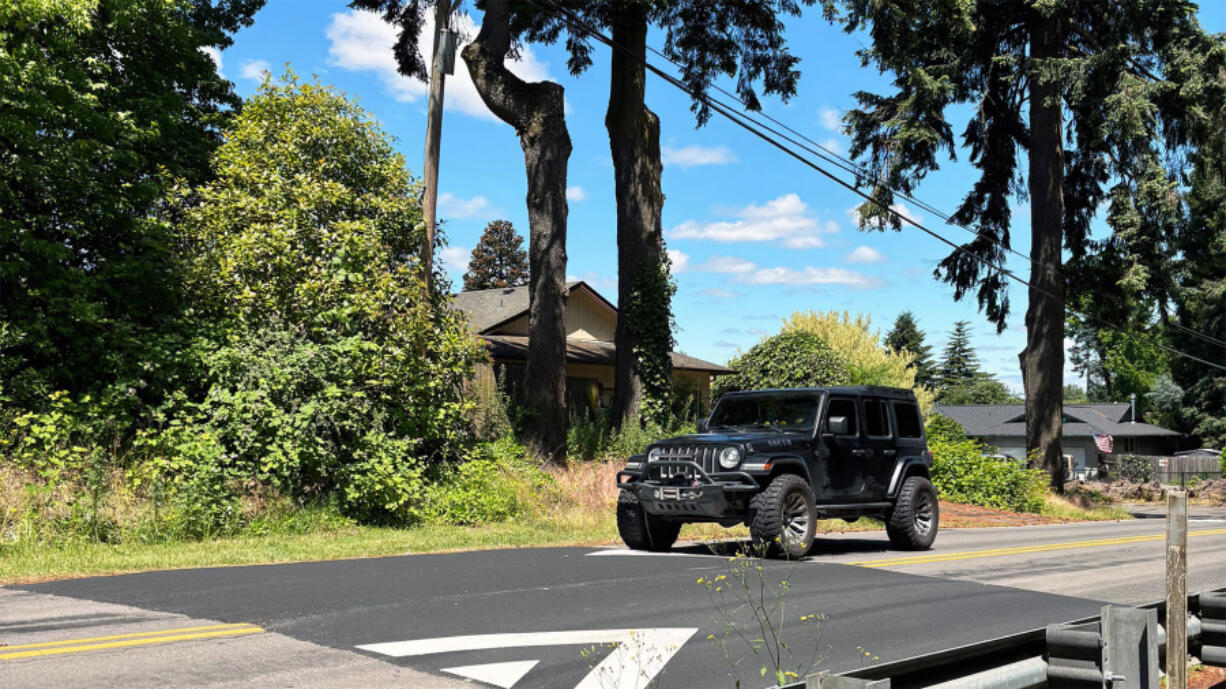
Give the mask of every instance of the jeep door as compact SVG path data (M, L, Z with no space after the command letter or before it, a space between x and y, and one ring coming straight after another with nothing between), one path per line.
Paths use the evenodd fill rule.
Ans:
M862 499L864 486L862 467L864 451L861 444L859 416L859 398L854 396L831 396L828 401L820 432L828 451L825 476L826 484L825 498L837 502L850 502ZM831 434L829 419L838 417L846 418L847 425L846 434Z
M864 486L863 495L866 499L881 500L886 498L897 457L894 435L888 403L884 400L867 396L862 398L863 414L863 432L862 445L864 452L861 461Z

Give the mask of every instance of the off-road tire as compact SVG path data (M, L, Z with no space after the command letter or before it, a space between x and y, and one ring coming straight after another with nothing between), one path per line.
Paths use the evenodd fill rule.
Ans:
M653 517L644 511L637 495L623 488L619 493L617 508L617 524L619 532L624 542L630 549L662 552L670 550L677 539L682 523Z
M774 557L797 558L803 557L812 546L816 529L816 510L813 495L807 482L800 476L785 474L774 478L764 490L751 500L748 523L754 545L767 545L767 554ZM785 532L790 530L791 536L785 538ZM803 516L803 525L797 522ZM791 530L800 526L800 532ZM803 509L803 515L797 513Z
M936 490L928 479L920 476L912 476L905 480L899 492L895 506L886 520L887 535L895 547L906 550L925 550L931 547L939 528L939 505Z

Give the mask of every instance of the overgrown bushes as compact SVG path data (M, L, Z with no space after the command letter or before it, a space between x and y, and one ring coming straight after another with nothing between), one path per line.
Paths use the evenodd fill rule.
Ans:
M694 433L696 429L694 423L671 417L668 422L663 424L650 420L641 421L635 418L628 418L620 429L614 428L606 415L602 415L594 420L572 419L568 429L568 456L585 460L598 459L622 459L643 452L649 444L663 438Z
M1017 462L984 456L984 449L979 443L969 440L948 440L941 438L929 438L929 449L933 453L934 463L931 472L933 482L944 500L1019 512L1037 512L1042 508L1046 494L1047 478L1044 471L1026 468Z
M1154 479L1152 464L1149 457L1127 454L1121 456L1116 462L1115 470L1120 478L1135 483L1148 483Z
M846 363L823 338L807 332L784 332L765 339L745 353L729 362L728 366L738 372L733 375L721 376L712 384L712 393L715 399L726 392L769 388L790 388L848 384L852 382Z

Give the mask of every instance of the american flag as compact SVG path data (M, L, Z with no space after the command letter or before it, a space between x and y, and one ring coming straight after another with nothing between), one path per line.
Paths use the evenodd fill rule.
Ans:
M1100 451L1106 454L1111 454L1113 446L1113 437L1109 434L1094 434L1095 444Z

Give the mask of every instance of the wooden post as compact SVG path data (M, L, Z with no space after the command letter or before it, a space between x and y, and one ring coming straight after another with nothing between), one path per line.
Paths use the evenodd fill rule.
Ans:
M1184 491L1170 490L1167 495L1166 582L1166 657L1167 689L1187 689L1187 601L1186 578L1187 562L1186 558L1187 538L1187 497Z
M430 294L432 289L433 253L435 238L436 209L438 190L438 171L440 151L445 76L442 69L440 51L441 33L447 26L452 7L451 0L438 0L436 6L429 88L424 165L423 170L424 191L422 205L426 234L422 255L426 293Z

